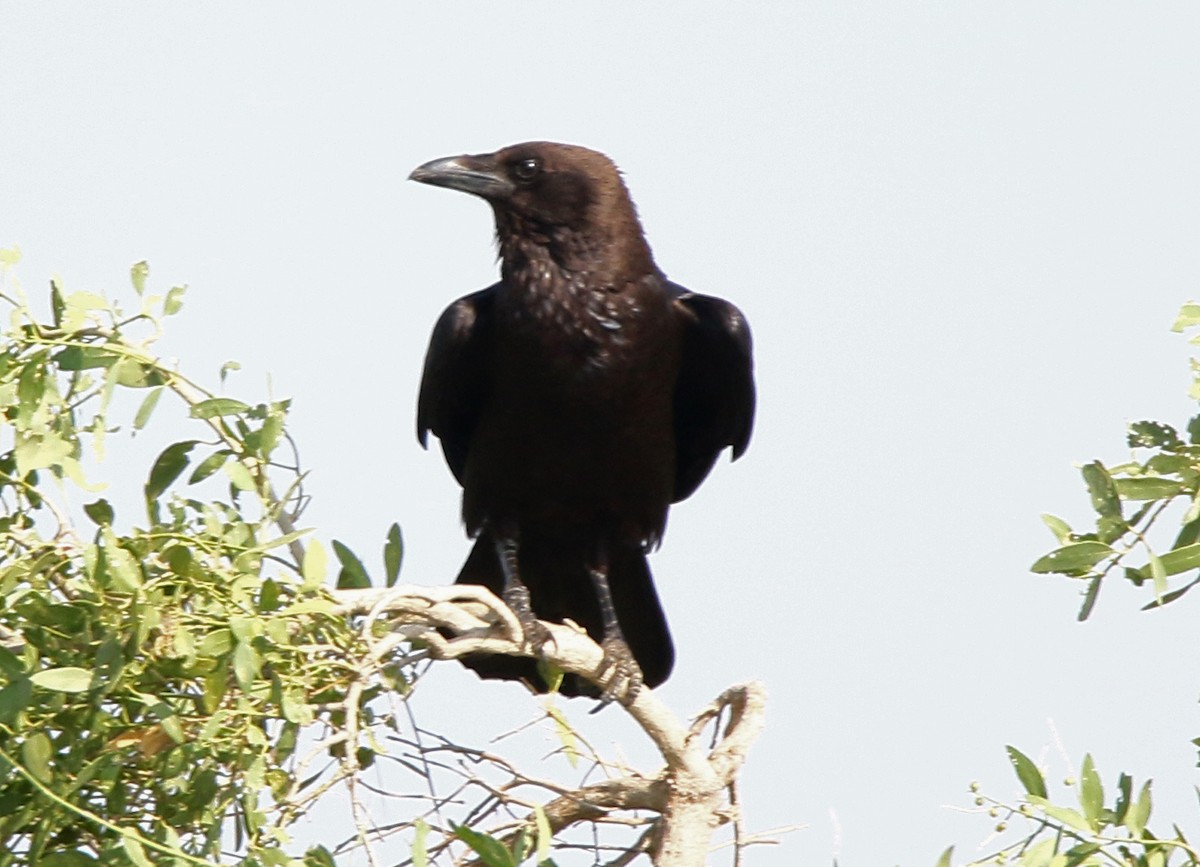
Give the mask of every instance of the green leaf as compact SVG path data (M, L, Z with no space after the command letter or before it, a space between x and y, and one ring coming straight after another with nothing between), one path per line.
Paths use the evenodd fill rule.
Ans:
M1193 568L1200 567L1200 544L1193 544L1164 553L1160 558L1164 569L1167 575L1175 575Z
M199 483L212 475L221 468L233 453L230 449L221 449L210 455L200 462L189 478L188 483L193 484Z
M233 460L224 464L223 469L235 487L241 490L251 492L256 491L256 485L253 476L247 467L240 460Z
M394 662L386 665L379 671L380 681L386 691L394 692L406 697L411 691L412 685L406 676L405 665Z
M332 615L334 604L330 598L325 596L311 596L288 605L278 613L282 616L294 616L310 614ZM311 543L306 552L306 562L308 552L312 549Z
M176 314L182 309L183 303L183 296L186 291L187 286L175 286L168 291L163 304L163 311L164 315L169 316Z
M313 720L312 711L303 694L300 690L284 690L281 696L280 704L282 715L290 722L303 726L310 724Z
M133 287L136 293L140 296L144 293L145 287L145 282L149 273L149 267L147 261L139 261L132 266L130 275Z
M304 856L304 867L337 867L337 863L334 859L334 855L322 845L315 845L306 850ZM296 861L287 861L288 867L295 867Z
M92 683L93 676L91 671L77 667L62 667L42 670L31 675L29 679L36 686L53 691L69 693L76 693L83 692L89 689Z
M27 707L32 697L33 686L29 678L23 677L14 680L0 690L0 723L11 725L19 713Z
M1125 533L1129 532L1129 524L1122 519L1105 516L1099 516L1096 522L1097 530L1094 538L1103 543L1110 544L1121 538Z
M74 444L52 433L39 436L19 436L14 451L19 475L23 477L36 470L46 468L61 466L62 461L71 455L74 449Z
M1047 837L1038 842L1025 851L1020 860L1019 864L1023 867L1059 867L1053 864L1052 860L1057 843L1055 837Z
M1132 778L1125 773L1121 773L1118 782L1118 796L1114 808L1114 820L1118 825L1123 825L1131 802Z
M112 367L120 358L114 352L102 346L70 346L53 355L53 360L61 371L78 371Z
M281 413L272 413L265 420L259 435L257 451L264 459L268 459L278 443L284 428L284 419Z
M106 527L103 532L105 540L104 554L108 567L108 573L112 581L112 586L119 590L126 592L135 591L142 583L142 575L141 570L129 551L121 547L111 529Z
M1180 598L1188 592L1200 582L1200 576L1184 586L1168 593L1158 596L1152 601L1143 606L1140 610L1144 611L1162 607L1175 601Z
M1102 850L1102 845L1098 843L1082 843L1073 847L1066 852L1066 859L1064 867L1080 867L1086 863L1089 867L1093 867L1100 862L1086 860L1092 855ZM1051 865L1051 867L1056 867L1056 865Z
M1096 770L1091 756L1087 753L1083 761L1079 782L1079 799L1084 814L1092 830L1100 830L1100 818L1103 808L1103 790L1101 780Z
M572 768L577 767L579 755L576 733L560 709L552 705L548 705L545 710L555 724L558 735L563 752Z
M1044 779L1041 773L1030 759L1013 746L1007 746L1006 751L1020 781L1028 794L1044 799L1048 796Z
M194 439L171 444L160 454L151 470L149 479L145 486L145 495L148 502L156 501L170 484L174 482L187 466L189 461L188 455L198 442Z
M1085 465L1081 469L1092 503L1093 507L1098 514L1104 517L1120 519L1122 515L1120 502L1116 488L1110 475L1103 465L1098 460Z
M44 732L38 732L26 738L21 745L21 757L26 768L34 777L43 782L50 782L52 778L50 767L50 761L52 750L50 739Z
M88 319L98 312L113 312L112 305L101 295L92 292L81 291L71 293L64 298L63 328L69 332L84 327Z
M147 856L143 846L131 833L124 833L121 838L121 845L125 853L136 867L154 867L153 863Z
M1153 581L1153 586L1156 600L1161 604L1162 597L1167 590L1167 574L1163 563L1160 557L1150 551L1148 564Z
M237 371L241 369L240 363L231 360L223 364L219 373L220 380L223 385L229 372Z
M1182 548L1200 541L1200 521L1195 518L1189 520L1185 520L1172 546L1173 549ZM1200 498L1193 501L1193 508L1200 503Z
M1117 490L1122 499L1136 501L1169 499L1184 492L1184 486L1182 482L1166 478L1145 476L1147 477L1121 478L1114 481Z
M411 848L412 863L414 867L428 867L428 860L427 839L429 827L426 821L419 817L414 822L414 841Z
M302 590L312 590L324 583L327 574L328 564L327 553L319 540L313 539L306 548L302 568Z
M1030 802L1041 808L1047 816L1079 831L1088 832L1092 830L1086 818L1077 811L1073 809L1060 806L1050 803L1043 797L1030 796Z
M44 362L44 355L40 355L24 366L18 378L17 391L18 401L22 411L22 421L27 421L41 404L46 391L46 371L40 362Z
M1172 426L1155 421L1144 420L1129 424L1128 445L1132 448L1161 448L1174 449L1182 445L1178 433Z
M1114 553L1110 545L1097 541L1085 541L1066 545L1053 551L1039 559L1030 567L1033 572L1041 574L1048 573L1067 573L1087 570L1097 563Z
M316 846L308 848L305 853L303 863L304 867L337 867L336 862L327 848L323 846ZM426 867L426 864L417 864L414 858L414 867Z
M514 863L520 864L524 861L529 849L529 833L528 828L522 827L518 832L512 844L511 852Z
M134 430L140 430L144 428L148 422L164 390L161 386L150 391L142 402L135 416L133 424Z
M393 523L389 529L384 549L385 576L386 586L390 588L394 586L399 577L403 554L403 542L400 528L398 523Z
M1178 476L1182 477L1195 476L1192 472L1195 456L1190 454L1160 453L1150 457L1143 466L1139 466L1135 463L1127 474L1132 477L1153 476ZM1180 449L1187 449L1182 443ZM1194 449L1188 449L1194 453Z
M109 375L119 385L130 388L145 388L164 384L165 378L160 370L151 363L144 363L131 358L122 358L111 366Z
M564 671L548 660L544 658L538 658L536 662L537 671L541 678L547 685L547 693L554 694L559 692L565 675Z
M512 855L500 841L489 835L474 831L464 826L450 824L456 836L470 847L480 858L487 867L519 867Z
M261 659L259 655L249 643L239 641L234 648L233 657L234 673L239 685L244 692L250 690L258 676L261 669Z
M160 719L163 731L178 744L184 743L186 737L179 717L171 710L170 706L164 703L159 706L163 711Z
M65 307L61 288L56 278L52 278L50 282L51 292L51 305L53 324L57 327L61 326Z
M84 505L83 509L86 515L95 523L100 526L111 526L114 518L114 510L107 500L101 498L94 502Z
M246 642L252 641L256 637L264 634L264 624L259 618L241 617L231 617L229 623L230 631L236 639Z
M1144 832L1152 810L1151 781L1147 780L1141 790L1136 803L1132 804L1126 815L1124 824L1135 838L1141 838Z
M342 567L339 573L336 585L338 589L354 589L369 588L371 584L369 577L361 561L349 548L339 541L334 540L332 544L335 553Z
M1095 605L1102 582L1102 576L1099 575L1092 578L1085 593L1083 603L1077 615L1077 621L1082 622L1087 620L1091 613Z
M536 855L538 863L543 863L549 860L551 852L552 831L544 809L541 804L536 804L534 808L535 818L535 825L537 833Z
M204 419L220 416L236 415L244 413L252 407L236 399L216 397L203 400L191 407L190 414L193 418Z
M207 634L200 643L197 650L200 655L207 657L219 657L229 652L233 645L233 639L231 630L227 628L217 628Z
M297 540L302 538L312 532L312 528L302 528L294 531L266 541L255 546L251 551L267 551L281 546L288 545Z
M4 646L0 644L0 679L6 682L25 676L25 662ZM16 633L10 633L10 637L15 637Z
M1157 558L1161 565L1164 577L1178 574L1200 566L1200 544L1192 544L1166 552ZM1135 571L1142 580L1154 577L1154 562L1152 558L1149 563Z
M1067 523L1058 517L1048 513L1043 513L1040 518L1043 522L1051 531L1060 545L1068 543L1071 537L1071 529Z
M1183 305L1175 320L1171 328L1172 332L1180 333L1187 328L1200 324L1200 304L1190 303Z
M203 708L207 713L212 714L217 710L229 688L229 681L227 669L222 666L209 671L204 677ZM205 740L212 739L208 735ZM212 721L219 718L212 717Z

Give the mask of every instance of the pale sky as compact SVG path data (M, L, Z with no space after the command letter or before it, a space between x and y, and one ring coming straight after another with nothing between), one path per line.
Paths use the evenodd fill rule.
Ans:
M1089 623L1074 623L1080 586L1026 571L1054 542L1037 517L1049 510L1081 524L1091 514L1074 462L1124 459L1124 424L1147 416L1182 425L1190 415L1186 341L1167 332L1178 306L1200 292L1200 7L1190 3L1022 2L1003 4L903 3L40 3L7 1L0 12L0 244L24 250L19 276L32 293L57 273L68 288L128 293L128 266L147 258L154 287L191 286L162 350L214 386L223 361L242 362L230 389L243 398L287 395L315 501L305 518L322 539L341 538L375 566L388 524L400 521L407 541L404 582L450 582L469 548L458 523L458 489L437 451L423 452L413 437L415 393L429 331L444 305L496 278L489 208L469 197L404 181L425 160L540 138L578 143L607 152L623 168L660 266L678 283L737 302L753 325L760 396L755 438L741 462L721 464L695 497L674 509L663 549L651 561L676 642L679 663L661 696L685 716L737 681L763 679L771 694L767 727L742 777L748 827L809 826L750 856L755 865L928 865L951 842L968 858L991 824L944 807L969 805L969 780L1000 796L1018 791L1003 745L1048 757L1052 780L1065 776L1052 723L1075 768L1089 750L1110 789L1119 770L1155 780L1157 828L1174 821L1195 837L1197 600L1142 614L1146 594L1109 582ZM483 684L447 663L420 686L425 725L459 723L482 703L495 730L528 720L537 705L515 685ZM592 739L644 757L637 733L612 710L592 719L580 701L568 705ZM148 464L147 443L109 458Z

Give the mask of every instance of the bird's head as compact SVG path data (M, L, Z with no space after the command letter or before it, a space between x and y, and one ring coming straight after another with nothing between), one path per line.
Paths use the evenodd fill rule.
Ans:
M606 155L578 146L546 142L530 142L510 146L490 154L456 156L434 160L418 167L409 175L412 180L474 194L488 201L494 209L502 255L513 241L544 245L559 262L571 268L573 259L599 256L637 268L654 267L632 201L615 165Z

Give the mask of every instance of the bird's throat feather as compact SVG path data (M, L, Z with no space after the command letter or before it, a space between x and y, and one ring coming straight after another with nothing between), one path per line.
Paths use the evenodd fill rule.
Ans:
M606 369L616 362L629 340L628 332L634 327L641 311L633 284L595 264L604 260L595 254L596 246L582 237L570 245L547 243L540 237L510 236L501 240L503 290L497 313L514 323L527 340L544 345L548 356L560 356L565 350L583 372Z

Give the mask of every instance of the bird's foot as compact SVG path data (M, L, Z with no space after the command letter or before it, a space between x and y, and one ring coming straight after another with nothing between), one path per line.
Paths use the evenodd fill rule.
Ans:
M538 619L532 609L529 590L523 583L514 583L504 590L502 598L515 615L521 627L523 642L539 655L542 647L553 640L550 632Z
M635 701L643 685L643 674L625 639L619 633L606 636L601 643L603 659L597 673L597 680L604 684L600 702L590 713L595 713L617 700L626 707Z

